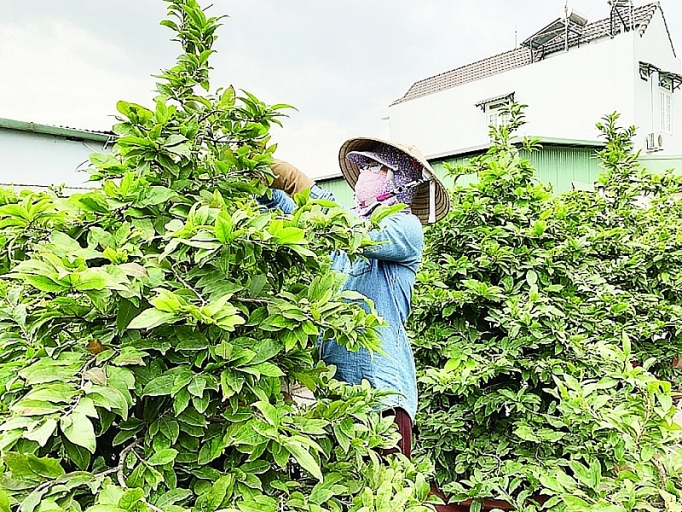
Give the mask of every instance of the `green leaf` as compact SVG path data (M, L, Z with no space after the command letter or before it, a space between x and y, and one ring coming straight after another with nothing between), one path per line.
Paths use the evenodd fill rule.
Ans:
M119 502L125 491L121 488L116 485L109 484L109 485L104 484L101 489L98 498L99 504L110 504L117 505Z
M272 358L282 351L282 343L272 339L265 339L252 348L256 353L255 357L249 362L252 364L258 364L266 361Z
M91 399L96 406L102 407L109 411L116 411L126 420L128 416L128 401L125 394L115 387L113 387L114 379L112 379L109 386L105 386L93 385L90 390L87 396Z
M285 375L283 371L279 367L272 363L268 362L258 364L249 366L242 369L242 371L246 371L250 370L264 376L277 378Z
M538 276L536 272L535 271L531 269L532 270L528 270L526 275L526 279L529 285L532 286L536 284L538 280Z
M190 384L187 387L188 392L193 396L201 398L203 395L206 385L206 381L204 377L200 376L194 378Z
M569 510L576 511L582 511L593 510L593 507L584 500L576 496L567 494L561 496Z
M5 492L0 489L0 512L11 512L9 500Z
M299 464L316 478L322 482L323 477L320 466L306 448L304 448L299 442L288 440L284 444L284 448L296 459Z
M205 337L197 335L197 336L184 339L175 347L177 351L199 351L207 349L209 345L208 341Z
M10 410L15 414L25 416L42 416L60 411L61 407L45 401L23 399L11 406Z
M24 277L29 284L42 291L47 292L59 292L64 291L70 289L70 285L61 281L55 280L49 277L40 275L28 275Z
M109 213L109 209L105 199L100 193L87 193L85 194L74 194L70 196L70 200L76 205L86 211L98 213Z
M387 205L381 204L372 212L370 221L374 224L378 224L384 219L390 216L400 212L405 209L406 205L402 203L391 205Z
M177 419L181 422L198 427L206 427L207 423L205 416L199 413L191 408L187 409L177 416Z
M121 349L121 351L119 355L112 359L112 363L117 366L145 366L145 362L144 358L149 355L145 352L130 346L126 346ZM109 370L111 370L110 366Z
M112 504L97 504L87 508L85 512L128 512L124 509Z
M352 439L352 437L349 437L343 430L340 423L337 422L333 424L333 430L340 447L342 448L345 453L348 453Z
M76 273L77 279L74 288L79 291L103 290L112 279L103 269L91 268L77 274Z
M122 298L119 304L119 307L116 318L116 326L119 332L121 333L126 330L133 318L139 315L142 310L142 307L137 306L132 302L124 298Z
M585 465L578 461L572 460L568 463L575 476L580 482L580 483L589 488L596 490L594 486L593 476Z
M181 389L175 396L173 405L174 411L177 416L183 412L188 406L191 397L189 393L186 389Z
M178 502L183 501L191 497L193 494L190 490L177 488L168 491L161 495L157 500L155 504L158 507L163 509L168 506Z
M278 429L280 422L280 416L278 411L276 407L265 401L258 401L254 405L263 415L266 421Z
M150 465L155 466L168 464L174 461L178 454L178 451L174 449L165 449L159 451L155 453L148 459L147 463Z
M27 461L30 468L34 473L44 478L53 479L58 478L66 473L58 461L47 457L39 458L31 454L27 454Z
M231 236L233 229L232 217L225 212L220 212L216 219L215 226L215 230L216 238L222 243L226 243L232 240Z
M142 206L155 206L165 202L177 195L176 191L160 186L153 186L146 191L144 198L136 202L137 205Z
M170 395L173 387L174 379L174 375L165 374L150 381L143 389L142 396L155 396Z
M269 450L272 455L274 460L279 467L283 469L286 468L287 463L290 457L290 453L280 444L274 441L270 441Z
M22 501L21 506L21 512L33 512L38 505L41 501L43 496L47 493L48 489L46 488L37 488L32 492Z
M185 143L181 143L171 147L167 147L166 150L176 155L183 156L187 158L191 157L192 153L189 145Z
M295 227L285 227L275 235L275 240L280 244L285 245L306 244L307 240L305 237L305 233L302 229Z
M63 441L67 456L82 470L87 470L89 466L91 458L90 452L84 448L71 443L68 439L64 439Z
M94 454L96 449L96 438L93 426L89 418L85 414L75 411L71 415L60 418L60 428L68 440L75 445L80 446L88 450L89 452Z
M235 102L236 95L235 94L235 90L233 86L228 86L222 94L218 106L222 109L227 109L234 106Z
M160 420L160 430L165 437L167 437L173 444L177 441L179 434L179 427L178 422L172 419L167 416L163 416Z
M206 507L209 512L213 512L219 508L227 496L228 494L228 490L233 486L234 478L231 474L227 476L222 476L215 481L206 496Z
M52 418L47 418L40 427L29 432L24 433L23 437L30 440L36 441L41 447L45 446L57 427L57 421Z
M117 433L112 441L112 446L118 446L135 437L140 430L142 430L142 426L136 430L122 430Z
M188 140L185 136L178 134L173 134L168 137L164 144L165 147L170 147L184 142Z
M130 329L150 329L168 323L172 323L178 320L177 314L161 311L155 308L151 308L144 311L130 322L127 328Z
M139 502L144 500L145 496L144 490L140 488L136 488L134 489L130 489L124 492L119 501L118 506L123 509L129 510L135 505Z

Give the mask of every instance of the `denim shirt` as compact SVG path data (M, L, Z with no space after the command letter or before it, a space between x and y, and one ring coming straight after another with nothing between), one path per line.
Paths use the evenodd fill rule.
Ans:
M360 258L351 263L347 255L342 252L332 253L333 269L349 276L343 288L359 292L374 302L377 312L386 321L387 326L379 328L379 336L384 354L372 353L363 348L353 353L333 340L323 340L320 347L320 356L327 364L335 365L337 369L336 378L350 384L360 384L363 379L367 379L373 388L394 393L382 399L387 408L398 407L405 409L414 422L417 406L417 389L415 363L405 326L409 314L412 291L423 250L424 240L422 227L418 218L411 214L398 213L390 216L380 221L380 229L369 232L372 240L383 243L364 249L365 259ZM278 208L285 213L292 213L296 204L281 190L273 190L273 199L260 201L271 209ZM315 186L311 190L311 197L333 199L332 193Z

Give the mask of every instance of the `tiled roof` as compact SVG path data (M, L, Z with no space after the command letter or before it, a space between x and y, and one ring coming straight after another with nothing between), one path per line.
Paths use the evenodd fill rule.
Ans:
M520 47L515 49L421 80L413 84L403 97L393 102L391 106L481 79L527 65L533 62L530 49L526 47ZM580 36L569 36L569 46L573 47L582 44L610 35L611 25L611 17L587 24ZM645 32L655 12L661 7L657 1L633 9L634 27L641 35ZM557 40L547 43L543 49L545 55L562 49L566 46L562 36L558 36Z

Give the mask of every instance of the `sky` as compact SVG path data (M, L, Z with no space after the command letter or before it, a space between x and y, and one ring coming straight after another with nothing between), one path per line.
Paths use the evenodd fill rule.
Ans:
M344 140L357 136L389 137L388 122L382 119L391 103L402 96L414 82L511 49L558 17L566 2L560 0L213 0L210 15L226 15L211 59L213 88L229 86L248 91L267 103L287 103L295 107L283 121L284 127L273 129L273 140L278 143L277 157L289 161L314 178L338 173L337 152ZM158 23L166 17L166 3L161 0L0 0L0 118L106 131L113 123L118 99L152 106L156 79L150 76L173 65L180 47L170 40L172 32ZM682 56L682 0L660 0L678 56ZM610 8L606 0L570 0L569 5L592 21L608 17ZM635 7L647 2L635 0Z

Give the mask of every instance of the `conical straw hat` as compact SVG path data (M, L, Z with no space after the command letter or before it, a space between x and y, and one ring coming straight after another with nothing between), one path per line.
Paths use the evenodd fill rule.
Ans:
M363 157L368 160L374 160L388 166L396 172L400 172L400 164L396 167L395 162L384 161L376 152L387 146L398 150L411 158L403 160L421 168L423 178L431 180L418 185L411 206L412 213L418 217L423 225L436 222L447 216L450 206L450 201L448 193L442 182L438 179L433 169L417 147L369 137L358 137L346 141L341 147L339 153L339 162L342 173L349 186L354 190L359 176ZM349 153L353 153L352 158L348 159Z

